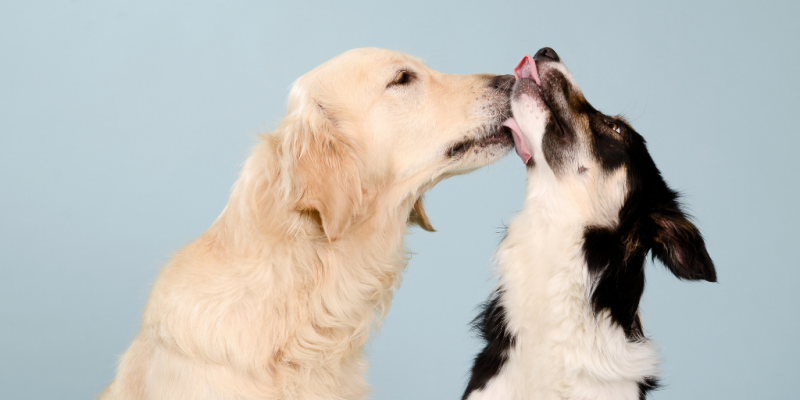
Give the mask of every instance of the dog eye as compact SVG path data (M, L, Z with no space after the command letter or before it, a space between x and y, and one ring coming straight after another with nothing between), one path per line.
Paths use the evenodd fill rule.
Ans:
M607 126L611 129L617 132L617 133L621 133L621 126L618 124L614 122L607 122Z
M396 85L400 85L408 83L410 80L410 74L406 71L400 71L397 75L392 83Z
M411 82L415 76L413 72L406 70L400 70L397 74L393 80L388 86L403 85L407 84Z

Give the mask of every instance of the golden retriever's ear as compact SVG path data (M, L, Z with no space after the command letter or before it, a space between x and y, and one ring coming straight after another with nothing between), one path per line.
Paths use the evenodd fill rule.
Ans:
M409 218L409 223L416 224L426 231L431 232L435 232L435 230L430 223L423 206L422 196L415 201L413 208L410 213Z
M361 209L362 193L360 173L354 154L355 150L337 130L332 121L320 110L311 111L315 115L306 115L295 132L293 155L297 160L294 168L296 208L300 210L313 210L319 213L323 229L330 242L334 241L342 236Z

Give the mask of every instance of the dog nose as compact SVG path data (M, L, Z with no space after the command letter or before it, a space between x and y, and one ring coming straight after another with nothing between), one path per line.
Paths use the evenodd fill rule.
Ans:
M552 48L548 47L544 47L537 51L533 58L537 61L543 60L559 62L561 60L557 54Z
M515 83L515 79L514 75L498 75L491 79L489 83L489 86L494 89L505 91L510 91Z

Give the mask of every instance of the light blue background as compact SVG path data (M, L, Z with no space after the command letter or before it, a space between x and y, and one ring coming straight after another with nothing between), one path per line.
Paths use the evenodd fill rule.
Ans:
M316 2L122 2L101 1L41 2L0 2L0 399L86 399L98 394L113 377L116 360L136 334L150 283L171 253L203 232L219 214L257 133L274 128L285 109L285 98L293 79L347 49L369 45L400 50L422 58L432 67L447 73L508 72L523 55L551 45L562 56L594 106L608 113L624 113L649 141L651 152L670 185L680 190L702 229L718 269L720 284L678 282L659 265L648 267L649 284L643 302L645 329L660 346L665 387L654 399L795 399L800 337L797 178L800 2L663 1L657 2L478 2L474 1ZM374 399L459 399L471 360L480 345L466 326L493 286L491 259L502 226L521 208L525 176L522 164L511 156L491 167L441 183L427 195L427 209L438 234L414 230L406 243L414 254L385 325L369 346Z

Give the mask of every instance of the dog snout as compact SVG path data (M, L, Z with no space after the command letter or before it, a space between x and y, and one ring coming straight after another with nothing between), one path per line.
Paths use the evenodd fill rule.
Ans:
M510 75L500 75L496 76L489 81L489 87L498 90L508 93L510 93L515 81L514 75Z
M548 47L544 47L537 51L533 58L537 61L551 61L558 62L561 60L557 54L552 48Z

